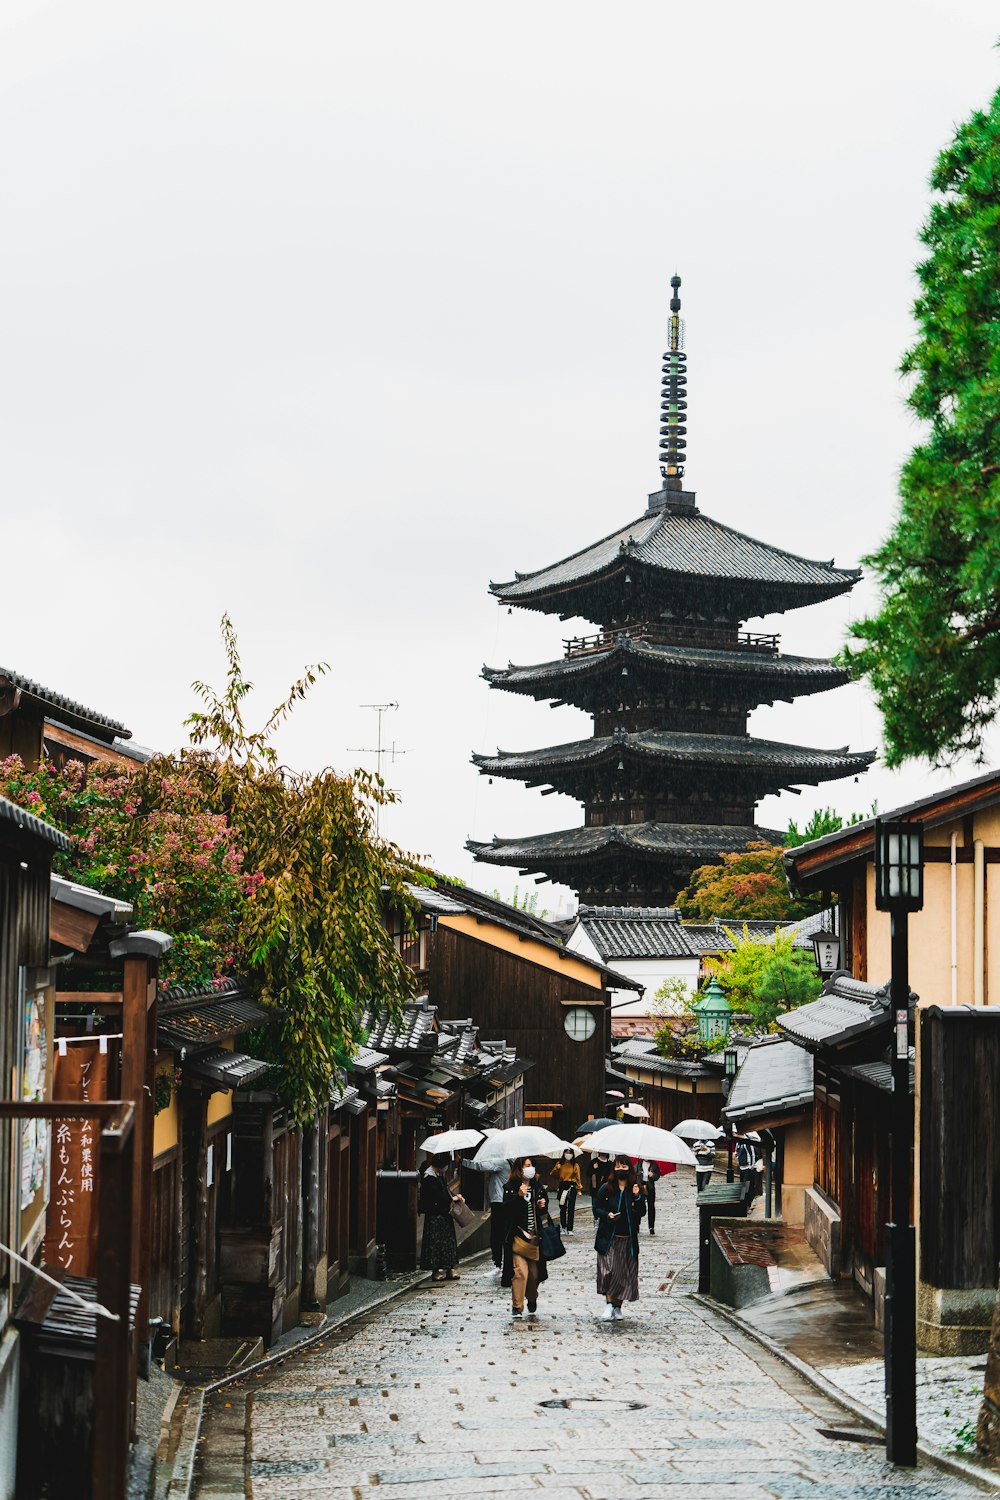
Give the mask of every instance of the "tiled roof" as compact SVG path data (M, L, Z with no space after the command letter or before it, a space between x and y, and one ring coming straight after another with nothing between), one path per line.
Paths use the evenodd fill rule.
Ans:
M73 727L79 727L109 744L116 738L131 739L131 732L124 724L44 686L30 678L9 668L0 667L0 694L8 683L22 695L36 701L49 716Z
M274 1018L274 1012L266 1009L253 999L206 1000L199 1004L175 1004L160 1010L157 1023L158 1033L169 1043L175 1045L196 1045L235 1036L254 1028L265 1025Z
M849 680L849 674L830 660L775 655L747 650L728 650L637 641L624 637L602 649L535 665L509 665L505 668L483 667L481 675L492 685L510 691L530 692L536 687L549 686L555 694L561 682L611 671L619 673L627 661L645 664L666 676L676 674L699 678L739 678L753 684L753 693L774 691L775 695L810 693L842 685Z
M381 1052L366 1046L362 1046L357 1048L350 1060L350 1069L357 1073L370 1073L389 1060L388 1053Z
M401 1051L427 1053L437 1053L437 1037L433 1026L437 1008L419 1002L406 1004L400 1023L391 1020L387 1009L365 1015L362 1025L368 1033L368 1045L378 1050L384 1050L389 1053Z
M714 954L732 951L734 945L730 933L742 938L746 928L746 935L754 941L773 942L776 930L789 931L788 927L773 920L745 920L738 917L719 916L706 923L685 922L684 929L693 950L700 954ZM812 952L811 932L795 930L793 938L793 948Z
M610 737L596 737L525 752L498 751L496 756L472 755L472 762L485 774L517 777L535 771L546 774L551 770L624 756L641 763L645 761L663 765L684 765L768 771L783 779L826 779L863 771L876 759L876 751L849 752L847 748L829 751L742 736L699 734L660 730L647 730L636 733L617 731Z
M778 1019L778 1029L799 1046L814 1048L820 1045L838 1045L891 1022L888 983L880 987L845 976L836 976L824 986L819 998L796 1009Z
M491 590L502 602L530 604L543 595L602 575L624 562L642 564L658 572L699 580L717 579L779 585L813 599L831 597L850 589L860 576L860 569L837 569L832 563L802 558L730 528L698 512L680 513L665 507L645 513L599 541L553 565L531 573L517 574L511 582L491 585Z
M709 1076L713 1071L702 1062L689 1060L670 1059L653 1051L637 1055L618 1053L618 1065L630 1078L629 1069L660 1073L670 1076L689 1078Z
M603 959L656 958L667 956L692 956L692 947L678 918L677 908L667 907L617 907L581 905L578 911L579 923Z
M743 849L753 839L780 843L782 834L755 826L641 823L627 825L587 826L521 838L494 838L491 843L467 842L466 848L478 858L494 863L532 869L544 863L576 862L582 857L596 858L613 855L619 851L660 856L668 854L683 858L693 858L700 863L724 852Z
M64 852L70 849L70 840L65 834L24 809L17 804L0 797L0 823L47 845L52 849Z
M732 1087L724 1114L735 1122L760 1115L801 1108L813 1102L813 1059L811 1053L789 1041L776 1038L769 1038L749 1049Z
M858 1081L885 1092L892 1092L892 1064L887 1060L877 1060L868 1063L856 1064L842 1067L842 1072ZM909 1075L909 1093L914 1093L915 1075L915 1049L911 1047L908 1049Z

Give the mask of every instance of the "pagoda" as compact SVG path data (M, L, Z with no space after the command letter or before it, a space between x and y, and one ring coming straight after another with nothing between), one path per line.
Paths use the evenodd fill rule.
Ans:
M476 858L567 884L588 904L668 905L696 867L760 839L780 842L781 834L754 824L757 800L785 789L859 774L871 765L876 753L813 749L755 738L746 733L752 708L831 689L849 681L847 672L829 660L782 655L777 636L744 631L747 620L803 607L847 592L861 572L803 558L716 522L697 508L695 493L684 487L687 379L678 277L673 276L667 351L663 358L659 490L649 496L645 513L588 547L548 567L489 587L500 604L594 622L594 633L565 640L563 657L543 664L482 669L491 687L581 708L593 716L592 737L542 749L472 756L481 773L568 794L584 803L584 825L552 833L466 844Z

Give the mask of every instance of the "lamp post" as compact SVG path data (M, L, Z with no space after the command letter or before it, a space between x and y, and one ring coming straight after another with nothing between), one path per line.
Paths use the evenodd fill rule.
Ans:
M724 1054L725 1077L728 1087L726 1093L730 1092L738 1070L738 1055L735 1047L726 1047ZM731 1119L727 1119L727 1183L732 1183L734 1179L733 1156L733 1127Z
M889 1461L902 1466L917 1466L915 1229L910 1220L914 1119L909 1087L909 1026L908 915L923 906L923 864L921 825L877 818L875 828L875 905L891 917L891 1006L893 1018L891 1168L891 1218L887 1225L885 1324L886 1452Z

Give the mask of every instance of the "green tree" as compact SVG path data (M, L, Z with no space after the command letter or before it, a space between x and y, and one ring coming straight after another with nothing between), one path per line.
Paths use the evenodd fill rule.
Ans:
M678 894L675 902L685 919L709 920L717 916L740 920L773 920L777 922L791 921L818 908L818 902L794 899L789 890L782 863L783 848L754 840L742 851L724 854L719 863L705 865L695 870L687 887Z
M845 818L831 807L816 810L800 830L795 820L790 822L784 840L784 848L792 848L864 821L868 814L853 812ZM873 803L872 816L877 809Z
M900 369L912 379L907 404L926 429L901 471L899 512L887 540L866 561L881 582L881 602L877 612L854 623L844 657L854 675L868 677L884 719L886 763L893 767L911 756L946 761L965 751L979 752L1000 700L1000 92L987 110L973 113L939 157L930 178L936 196L920 236L929 253L918 269L920 290L913 308L918 334Z
M706 961L706 966L720 981L734 1010L748 1016L756 1027L768 1028L778 1015L812 999L819 993L822 982L815 970L812 955L794 948L793 934L776 929L773 939L763 941L751 935L745 925L741 934L729 928L724 929L732 943L732 951Z

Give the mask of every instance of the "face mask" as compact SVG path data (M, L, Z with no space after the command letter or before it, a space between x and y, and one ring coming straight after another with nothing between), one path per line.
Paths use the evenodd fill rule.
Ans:
M567 1162L572 1162L573 1158L573 1154L570 1152L564 1153L563 1160Z
M610 1161L609 1155L601 1153L599 1153L599 1159L602 1163L606 1163Z
M616 1168L616 1176L620 1179L625 1179L628 1174L627 1169L623 1168Z
M525 1180L531 1180L535 1175L535 1168L532 1166L524 1166L522 1169L522 1175Z

